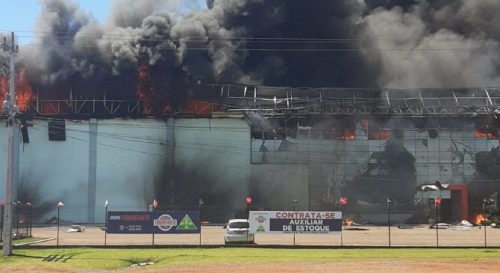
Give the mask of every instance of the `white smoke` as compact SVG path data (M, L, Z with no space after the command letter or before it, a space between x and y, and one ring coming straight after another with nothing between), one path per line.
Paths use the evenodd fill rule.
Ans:
M500 3L496 1L460 1L440 7L434 7L425 1L421 1L405 12L401 7L395 7L391 9L376 9L362 19L365 28L361 38L368 40L363 46L366 58L375 59L380 63L381 71L378 81L380 86L392 88L439 87L452 87L456 88L498 86L500 82L499 66L500 62L500 45L497 39L500 25L485 24L488 17L476 18L487 10L499 10ZM464 18L459 23L455 18ZM499 20L492 18L494 22Z

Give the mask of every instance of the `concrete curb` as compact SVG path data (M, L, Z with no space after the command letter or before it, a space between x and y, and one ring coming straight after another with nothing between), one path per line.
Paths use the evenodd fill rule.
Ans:
M52 237L50 238L48 238L35 241L24 243L15 244L12 246L17 247L22 246L26 246L30 245L44 242L54 240L56 239Z

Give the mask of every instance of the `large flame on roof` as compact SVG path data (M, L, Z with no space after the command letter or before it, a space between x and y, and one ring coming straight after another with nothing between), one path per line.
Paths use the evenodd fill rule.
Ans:
M147 64L143 64L138 67L137 73L138 77L138 81L136 94L139 101L143 103L143 107L142 112L144 114L152 114L154 111L154 101L152 81L151 77L150 66Z
M15 89L16 87L16 102L20 111L23 112L27 110L30 102L34 97L31 86L28 82L26 74L26 68L21 68L16 78ZM0 75L0 101L5 101L9 92L9 78L5 75Z
M19 111L24 112L28 109L29 105L29 102L35 97L32 91L32 89L29 83L28 82L26 75L26 71L24 68L20 69L19 74L16 81L16 98L19 110Z
M6 94L8 93L9 85L8 78L4 75L0 75L0 103L6 100Z

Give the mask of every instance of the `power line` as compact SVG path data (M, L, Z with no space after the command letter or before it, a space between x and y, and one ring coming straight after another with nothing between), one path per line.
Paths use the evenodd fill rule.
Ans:
M128 40L137 37L153 41L158 40L163 40L167 38L171 40L191 39L196 40L198 39L204 41L209 40L232 41L281 41L326 42L345 42L373 40L388 41L394 41L393 37L379 35L375 38L327 38L297 37L253 37L247 36L245 37L241 36L233 37L209 36L195 36L197 35L186 36L166 35L165 38L150 38L139 30L135 33L128 33L120 32L114 33L110 32L102 33L82 32L54 31L38 31L14 30L17 33L26 33L41 34L39 35L18 35L18 37L51 37L74 38L77 34L79 37L86 36L95 37L99 38L107 36L115 37L111 39ZM463 41L462 37L453 38L447 37L449 38L436 38L431 41ZM11 30L0 29L0 32L10 32ZM400 41L400 37L398 37L398 41ZM132 37L130 38L123 38L125 37Z
M235 152L227 151L231 149L239 149L238 155L248 155L257 151L247 151L247 149L241 149L242 147L239 143L205 138L203 142L196 141L193 137L193 141L181 140L175 140L176 145L182 147L199 151L206 150L212 152L234 155ZM357 150L352 152L340 150L332 151L325 149L310 149L298 151L290 150L281 152L277 151L268 152L276 158L286 158L292 155L300 156L311 153L313 157L310 156L301 161L295 158L292 160L296 163L301 162L305 163L310 162L318 162L336 164L343 164L337 161L331 161L328 159L313 159L317 156L320 157L324 154L331 155L335 158L340 158L351 155L352 156L361 153L369 153L369 150ZM97 132L98 136L115 140L146 144L159 145L163 146L167 143L164 141L159 141L134 135L123 136L123 134L115 133L107 133ZM304 144L308 147L323 147L335 140L323 140L319 143L307 143L298 141L294 143L290 143L291 145L296 144L300 146ZM109 147L137 152L141 151L111 144L99 143L100 145ZM90 131L66 128L67 131L88 135ZM81 141L88 142L88 140L72 136L68 136L68 138L76 139ZM461 140L465 140L470 139L477 140L477 138L472 137L462 137ZM281 146L282 140L278 140L276 145ZM256 142L264 141L258 139L250 140ZM370 140L356 140L359 142L367 142ZM351 141L341 141L345 144ZM161 154L153 154L151 155L162 156ZM44 123L39 125L46 127ZM273 140L267 139L268 143ZM450 137L448 140L455 139ZM272 146L267 145L268 149ZM38 127L34 129L40 130ZM126 124L121 125L126 127ZM444 140L441 137L440 141ZM489 143L493 140L488 140ZM417 142L419 139L415 139Z
M446 48L377 48L249 48L229 47L213 48L208 46L206 47L185 47L181 50L202 51L208 51L220 49L221 50L226 50L238 52L242 51L244 52L248 51L259 52L287 52L291 53L295 52L302 53L306 52L313 53L341 52L345 53L354 52L364 52L368 51L381 52L387 51L388 52L457 52L464 52L477 51L483 49L487 49L486 47L482 47ZM34 43L32 44L28 44L22 45L30 47L43 46L47 48L71 48L71 46L62 44L56 45L47 45ZM151 46L158 50L175 51L180 50L180 47ZM86 46L79 45L78 48L99 48L99 45L84 45Z
M160 50L179 50L181 46L177 44L204 43L208 46L196 47L192 46L182 47L183 50L204 51L218 49L226 49L235 51L276 52L341 52L376 51L428 52L459 51L476 51L485 48L489 48L487 46L465 47L395 47L367 48L363 47L325 48L325 45L343 44L370 40L374 39L358 38L298 38L276 37L236 37L232 38L216 37L191 36L183 37L170 37L152 38L138 34L110 33L100 34L79 32L77 37L94 37L97 39L87 42L110 41L119 41L139 43L154 42L174 42L173 47L169 47L158 45L142 45L154 47ZM34 31L30 33L39 33L43 35L22 35L19 37L32 38L52 38L56 40L56 44L49 45L45 44L35 43L24 44L24 46L43 46L51 48L70 48L73 44L76 33L64 32L58 32L54 33L46 32L36 32ZM309 46L305 48L286 48L247 46L253 44L293 44ZM461 39L435 39L434 42L438 41L447 42L461 42ZM98 48L103 45L87 45L78 45L79 48ZM243 42L249 45L243 46L241 44L228 46L227 42ZM391 39L377 38L381 41L387 40L391 42ZM316 45L316 47L310 47L310 45ZM68 41L69 45L63 42Z

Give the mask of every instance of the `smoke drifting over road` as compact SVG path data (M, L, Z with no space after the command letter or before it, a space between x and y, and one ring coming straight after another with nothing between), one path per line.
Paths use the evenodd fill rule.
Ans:
M427 1L423 0L317 0L313 1L293 0L274 1L252 0L207 0L207 8L179 15L172 12L180 5L180 1L162 0L115 0L107 23L99 23L87 12L78 7L74 1L60 0L41 0L42 10L37 22L36 34L40 36L32 45L22 47L21 66L26 68L30 83L40 92L76 92L81 95L128 97L135 96L138 78L138 69L145 65L150 66L151 88L155 97L183 98L188 83L209 83L213 82L293 86L392 87L398 88L496 86L500 85L500 3L495 0L472 1L460 0Z

